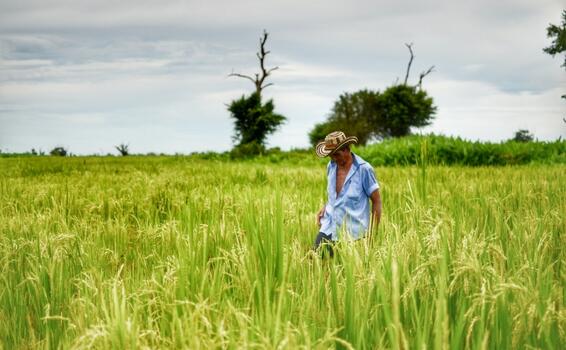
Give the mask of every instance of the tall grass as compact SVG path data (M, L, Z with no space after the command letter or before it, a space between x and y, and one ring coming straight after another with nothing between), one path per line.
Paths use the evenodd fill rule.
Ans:
M277 164L231 163L170 157L94 158L0 158L0 349L29 348L290 348L442 348L560 348L565 342L565 260L566 166L560 165L490 168L438 167L425 162L430 144L420 148L422 162L419 167L376 169L382 188L384 216L376 239L337 244L335 259L321 259L308 252L317 231L313 218L325 197L325 173L323 164L308 166Z

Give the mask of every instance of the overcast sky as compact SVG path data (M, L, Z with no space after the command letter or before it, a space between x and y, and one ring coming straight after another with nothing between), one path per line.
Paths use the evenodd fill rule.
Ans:
M563 2L558 0L400 1L367 0L203 1L131 0L105 1L0 0L0 149L5 152L24 152L33 148L48 151L56 146L64 146L74 154L115 153L114 145L128 143L132 152L185 153L210 150L221 151L232 148L233 124L225 107L228 102L254 90L251 81L226 76L232 71L251 75L259 69L255 55L263 28L269 31L267 67L280 66L270 78L275 85L265 90L265 96L274 99L276 110L289 119L269 140L269 145L285 149L308 146L308 132L316 122L324 121L339 94L364 88L382 90L404 77L409 54L404 44L412 42L415 54L410 82L416 83L420 72L435 64L435 72L425 78L423 86L434 99L438 112L433 124L422 131L463 137L467 139L499 141L511 138L517 129L529 129L540 141L566 137L566 101L559 96L566 93L566 73L560 66L563 57L552 58L541 50L551 42L545 37L548 23L560 24Z

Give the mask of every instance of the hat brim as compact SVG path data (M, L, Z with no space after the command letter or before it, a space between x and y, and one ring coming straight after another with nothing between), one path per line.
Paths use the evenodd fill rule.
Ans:
M340 143L335 147L331 149L326 148L325 142L323 141L319 142L316 146L315 151L318 157L323 158L331 155L342 147L347 144L356 143L358 142L358 138L355 136L349 136Z

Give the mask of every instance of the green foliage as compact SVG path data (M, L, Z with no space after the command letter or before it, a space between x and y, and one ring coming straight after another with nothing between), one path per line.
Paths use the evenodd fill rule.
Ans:
M380 95L378 91L373 91L365 89L351 94L347 93L342 94L335 103L329 120L334 130L342 130L348 135L353 135L357 136L360 144L364 145L377 133L379 133L379 123L382 110L380 107Z
M364 145L373 139L379 139L409 135L412 127L422 127L430 124L436 111L432 98L423 90L413 86L403 85L396 85L388 88L382 93L365 89L352 93L345 93L341 95L334 105L331 113L327 121L317 124L309 133L309 140L313 146L331 132L337 130L343 131L348 135L354 135L358 137L360 145Z
M531 164L566 164L566 141L560 140L549 142L536 141L525 143L510 140L502 143L474 142L457 138L438 135L429 135L423 136L414 135L405 137L388 139L381 142L364 146L354 146L354 151L375 166L406 166L427 164L432 165L485 166L497 166ZM202 159L227 162L237 159L247 162L261 164L277 164L315 166L328 163L328 158L320 158L316 157L312 148L306 149L296 149L289 151L281 151L277 149L268 149L260 155L235 157L233 153L218 153L210 152L191 155L191 159Z
M378 121L381 124L376 125L376 132L384 137L399 137L409 135L411 127L421 127L430 125L437 108L433 105L433 99L427 95L426 91L417 88L413 86L403 85L396 85L386 89L381 96L381 100L382 118Z
M250 142L244 143L237 145L231 150L230 155L231 159L236 159L247 158L252 157L256 155L260 155L265 153L266 149L264 145L256 141L252 141Z
M323 140L328 134L336 130L341 130L345 132L349 135L351 134L351 131L347 129L334 124L332 121L328 120L327 121L315 124L314 128L308 134L311 145L315 146L319 142Z
M41 150L38 151L33 148L29 152L17 153L12 153L4 152L0 149L0 158L19 157L27 157L40 156L44 156L45 152Z
M532 142L534 139L534 137L532 133L525 129L521 129L516 132L514 136L511 140L513 141L520 142Z
M276 131L279 126L287 119L284 116L274 113L274 105L272 99L263 104L261 100L261 96L257 93L252 93L249 97L243 96L239 99L234 101L228 106L231 116L234 120L234 131L235 129L234 141L237 142L237 152L247 154L259 154L264 148L266 139L268 135Z
M531 142L527 143L512 141L502 143L474 142L456 138L435 135L421 136L416 135L395 139L390 139L379 143L355 149L361 156L375 166L410 165L419 164L422 160L422 144L427 143L426 162L430 164L441 165L488 166L513 165L535 163L557 163L566 164L566 141L544 142Z
M560 26L555 25L551 23L547 28L547 38L553 38L551 45L543 49L543 51L553 56L553 57L557 54L563 53L566 49L566 10L562 10L562 22ZM564 55L564 60L561 66L566 69L566 55Z
M61 156L63 157L67 155L68 151L63 147L61 147L59 146L54 148L50 151L50 155L53 156Z

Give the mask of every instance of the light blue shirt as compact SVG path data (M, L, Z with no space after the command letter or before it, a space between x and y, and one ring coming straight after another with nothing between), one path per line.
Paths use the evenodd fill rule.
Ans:
M328 201L325 207L325 211L321 221L320 232L330 235L334 241L344 234L349 235L351 239L358 239L363 237L368 229L370 218L370 210L369 197L376 190L380 188L372 166L360 157L352 153L353 157L353 163L348 173L340 193L336 194L336 182L337 164L333 161L329 162L327 169L327 175L328 181L327 185Z

